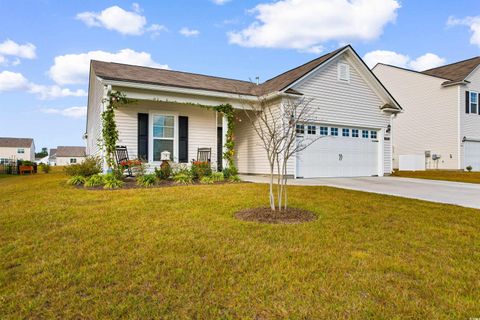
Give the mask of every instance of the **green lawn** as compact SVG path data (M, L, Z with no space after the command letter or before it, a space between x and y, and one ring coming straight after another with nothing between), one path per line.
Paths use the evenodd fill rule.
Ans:
M439 180L454 181L458 182L475 183L480 183L480 172L472 172L456 171L434 170L430 170L426 171L394 171L393 176L424 179Z
M233 213L239 209L265 205L267 186L251 184L215 185L112 191L87 191L65 186L63 173L46 174L0 179L0 319L34 318L87 319L115 318L166 319L322 319L332 318L433 319L466 319L480 316L480 211L453 206L324 187L290 187L291 205L314 211L319 217L316 221L299 225L265 225L234 220Z

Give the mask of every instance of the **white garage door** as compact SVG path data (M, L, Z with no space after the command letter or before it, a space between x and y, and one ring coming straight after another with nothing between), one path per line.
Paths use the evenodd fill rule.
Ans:
M321 136L318 140L297 155L297 177L309 178L318 177L342 177L371 176L378 175L378 160L379 144L377 138L377 131L368 129L364 129L337 127L315 126L315 130L311 130L313 126L305 126L303 136L300 131L298 135L308 139L308 134L315 134Z
M464 163L465 167L470 166L473 168L473 171L480 171L480 142L470 141L465 141L464 146L465 161Z

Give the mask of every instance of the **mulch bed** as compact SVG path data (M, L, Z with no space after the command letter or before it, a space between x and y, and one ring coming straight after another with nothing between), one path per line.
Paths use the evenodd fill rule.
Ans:
M262 223L277 224L295 224L309 222L317 219L317 216L312 212L307 210L295 208L289 208L285 210L279 211L273 211L268 207L262 207L258 208L245 209L235 213L235 217L240 220L246 221L250 221Z
M81 185L76 187L79 189L94 190L113 190L136 189L146 189L159 188L170 187L181 186L202 185L213 185L211 184L202 184L197 181L190 184L181 184L177 183L172 180L163 180L159 181L154 185L150 187L146 187L138 186L135 179L136 178L128 177L123 180L124 183L122 187L117 189L106 189L102 186L90 187L85 187ZM230 184L233 182L225 181L220 181L218 182L214 182L215 185L222 184ZM242 183L246 183L243 180Z

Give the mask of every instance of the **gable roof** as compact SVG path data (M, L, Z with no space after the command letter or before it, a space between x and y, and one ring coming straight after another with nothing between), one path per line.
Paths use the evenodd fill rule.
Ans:
M49 156L51 157L55 157L57 152L57 149L55 148L51 148L49 151Z
M56 157L85 157L86 155L86 149L85 147L75 146L58 146L56 150Z
M31 147L33 143L33 139L31 138L20 138L4 137L0 137L0 147L11 147L15 148L16 147L25 148L29 148Z
M445 83L445 84L457 82L465 80L468 76L480 63L480 56L475 57L443 66L423 71L422 73L433 76L439 77L450 80Z
M93 60L91 62L91 66L94 73L102 79L160 85L221 92L246 95L259 96L282 90L297 80L313 70L348 46L345 46L281 74L259 85L246 81L218 77L185 72L154 68Z

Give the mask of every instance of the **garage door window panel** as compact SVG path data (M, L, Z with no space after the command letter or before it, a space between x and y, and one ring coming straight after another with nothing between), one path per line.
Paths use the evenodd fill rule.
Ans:
M358 138L359 136L359 130L357 129L352 129L352 137Z
M303 124L297 124L296 127L296 133L299 134L303 134L305 133L305 129Z
M362 138L368 138L369 137L369 133L368 130L362 130Z
M349 137L350 135L350 130L347 128L343 128L342 131L342 136L345 137Z
M371 131L370 134L371 134L371 138L373 139L377 139L377 132L375 131Z
M329 135L328 134L328 127L320 127L320 135L325 136Z
M316 126L314 125L308 125L307 128L307 134L312 135L316 135Z
M333 136L338 136L338 128L330 128L330 135Z

